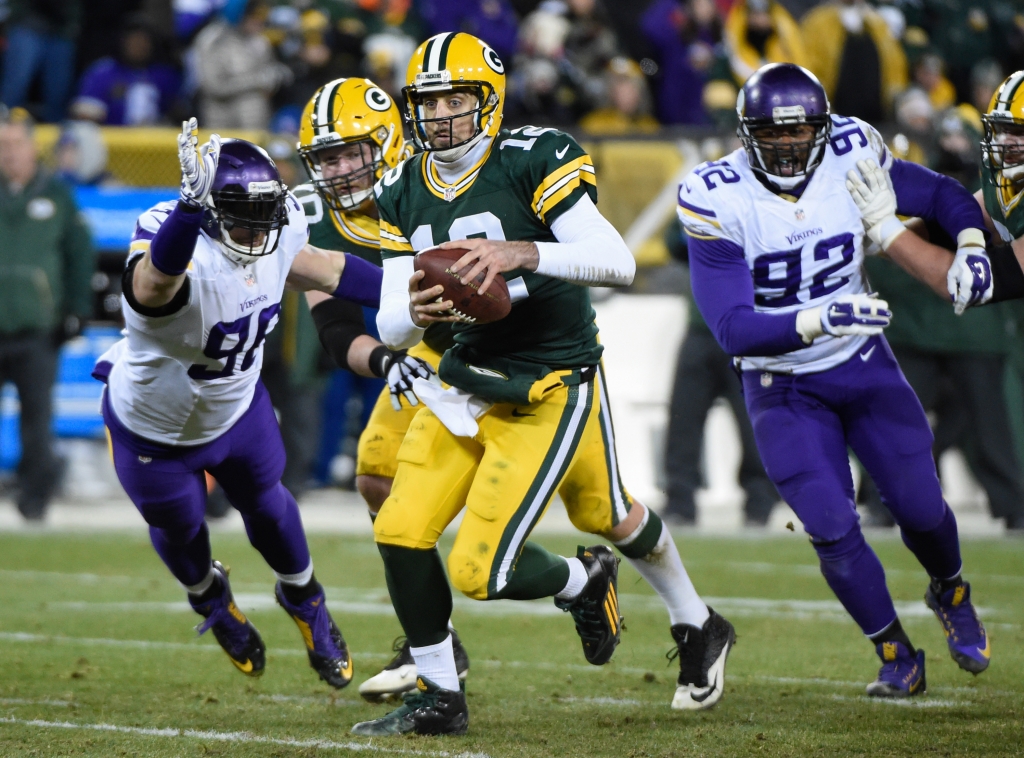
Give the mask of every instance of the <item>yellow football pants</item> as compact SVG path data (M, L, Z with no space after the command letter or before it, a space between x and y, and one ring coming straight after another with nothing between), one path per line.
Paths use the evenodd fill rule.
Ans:
M397 457L399 449L413 418L423 406L410 406L403 397L401 411L395 411L391 403L390 392L385 385L375 404L368 422L359 439L357 454L356 475L369 475L390 478L394 478L398 466ZM427 346L423 341L407 351L411 355L427 362L437 371L442 355Z
M537 403L525 406L498 403L479 419L479 433L472 438L454 436L427 407L416 413L398 453L398 468L392 489L375 522L375 539L379 543L417 549L433 549L445 528L466 505L466 511L447 564L452 585L470 597L483 600L500 593L509 580L527 538L558 490L573 524L584 532L604 534L625 518L633 502L619 480L612 427L602 373L598 372L593 380L576 386L562 386Z

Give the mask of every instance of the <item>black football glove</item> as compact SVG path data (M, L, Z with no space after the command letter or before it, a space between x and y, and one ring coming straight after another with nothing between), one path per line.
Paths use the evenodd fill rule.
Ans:
M424 360L408 355L406 350L393 351L382 345L372 351L369 361L370 369L377 376L386 379L391 397L392 406L397 411L402 410L401 399L403 395L410 406L417 406L419 401L413 390L413 381L418 378L430 380L438 375L432 366Z

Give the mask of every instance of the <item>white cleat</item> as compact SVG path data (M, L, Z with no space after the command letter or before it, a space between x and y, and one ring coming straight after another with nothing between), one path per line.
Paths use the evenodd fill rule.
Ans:
M397 638L392 646L397 655L379 673L362 683L358 690L361 697L369 702L378 703L401 700L404 693L414 690L417 684L417 668L411 653L408 641L404 638ZM468 656L458 636L453 629L452 634L453 649L459 681L465 681L469 668Z
M680 662L680 673L671 707L680 710L703 710L713 707L721 698L724 692L726 663L728 655L736 639L735 630L731 623L709 608L710 615L701 629L689 625L681 624L672 627L671 632L676 643L676 650L669 653L670 660L678 655Z

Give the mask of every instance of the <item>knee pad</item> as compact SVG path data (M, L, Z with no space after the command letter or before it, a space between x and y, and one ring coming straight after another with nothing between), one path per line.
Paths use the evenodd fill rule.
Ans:
M449 577L452 585L466 596L478 600L487 600L490 575L489 566L477 557L454 548L448 558L447 565Z

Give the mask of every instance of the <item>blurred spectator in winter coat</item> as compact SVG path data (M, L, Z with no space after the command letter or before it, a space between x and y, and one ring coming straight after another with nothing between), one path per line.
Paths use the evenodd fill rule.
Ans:
M716 48L722 41L722 24L713 0L689 0L685 4L674 0L654 0L641 18L641 27L654 50L659 68L657 79L657 111L660 122L668 124L705 124L711 122L702 102L703 89L716 56Z
M892 112L895 98L907 86L907 61L902 48L884 19L862 0L835 0L809 11L801 23L810 70L818 77L828 94L833 112L861 118L871 123L883 122Z
M181 77L172 66L154 61L155 34L143 17L136 16L127 20L122 32L119 56L101 58L87 69L80 80L78 93L71 106L72 115L76 118L109 125L122 126L150 125L164 122L180 88Z
M927 93L932 106L937 111L941 111L952 106L956 103L956 91L952 83L944 76L945 63L941 55L931 49L924 52L914 60L911 65L913 83Z
M650 96L644 75L636 62L620 55L609 62L605 74L606 106L591 112L581 119L579 126L592 135L609 136L656 132L659 127L658 121L651 116Z
M732 8L726 20L724 32L725 50L736 85L741 87L755 71L765 64L779 62L788 62L807 67L807 59L800 28L783 6L774 0L739 0Z
M116 184L106 170L108 157L108 152L100 128L92 121L67 121L62 126L60 135L54 150L54 155L58 177L66 183L74 187L89 186L110 186Z
M516 15L509 0L423 0L416 4L426 29L425 37L440 33L461 31L469 33L481 39L496 51L502 60L510 62L516 50L518 23Z
M263 34L268 13L268 7L259 0L250 0L236 17L227 12L204 28L196 38L194 49L199 92L200 122L207 129L266 129L271 115L271 95L292 81L292 73L286 65L276 60L271 44ZM224 11L236 9L230 5Z
M3 74L0 83L0 101L11 108L24 106L37 73L41 73L44 104L42 119L48 122L58 122L63 119L67 101L73 86L76 44L81 24L81 6L79 0L8 0L9 15L6 20L6 50L3 61Z

